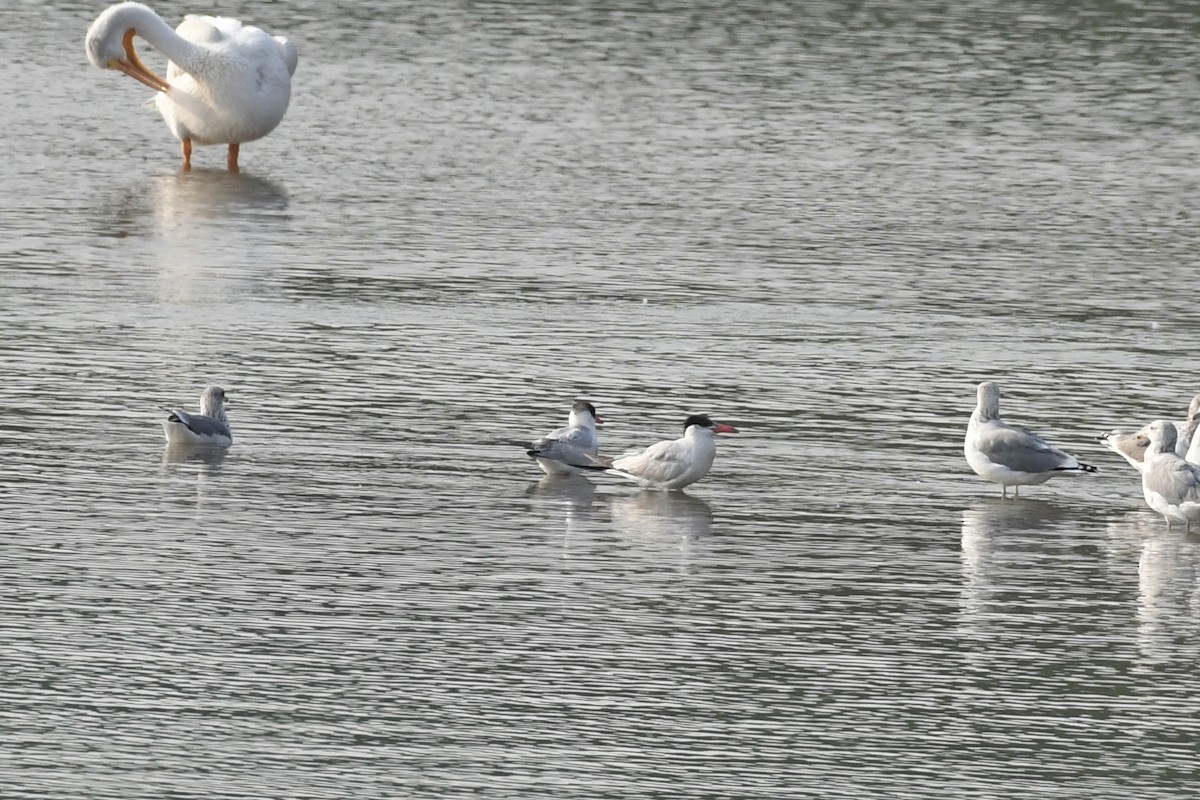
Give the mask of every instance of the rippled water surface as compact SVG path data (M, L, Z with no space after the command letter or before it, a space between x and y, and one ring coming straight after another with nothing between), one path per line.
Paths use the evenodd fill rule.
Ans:
M226 175L220 148L199 148L189 175L140 84L86 64L81 39L102 5L21 3L0 13L0 76L7 88L0 180L0 794L3 798L754 797L1180 798L1199 782L1200 536L1166 526L1144 507L1136 474L1094 441L1103 429L1185 414L1196 372L1195 264L1200 167L1199 12L1183 4L926 4L289 2L243 2L237 14L300 45L291 111L275 134L242 147L242 174ZM686 414L704 411L742 431L722 439L712 474L683 493L647 493L610 476L551 482L512 444L560 425L576 396L598 405L608 453L675 436ZM960 448L977 381L1000 381L1005 413L1102 468L1100 475L1027 489L1015 503L969 472ZM193 407L205 382L226 387L236 442L226 453L164 450L159 405ZM171 22L208 8L171 2L156 7Z

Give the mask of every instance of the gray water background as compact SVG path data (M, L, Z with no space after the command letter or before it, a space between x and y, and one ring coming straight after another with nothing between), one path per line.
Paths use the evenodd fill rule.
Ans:
M19 2L0 11L0 148L0 796L5 798L752 797L1180 798L1197 788L1200 536L1166 528L1143 504L1136 474L1094 441L1107 428L1181 416L1197 390L1196 225L1200 154L1199 9L1180 3L487 3L287 2L240 3L237 16L296 41L301 53L290 112L275 134L242 147L242 175L225 175L221 148L198 149L192 174L179 174L177 145L134 81L87 65L82 34L104 4ZM686 413L706 412L742 431L721 441L712 474L681 495L643 492L614 478L549 483L511 442L550 430L581 395L599 406L609 453L675 436ZM978 380L1001 382L1004 413L1103 469L1093 478L1053 481L1008 503L966 468L960 444ZM237 442L225 455L165 452L158 405L193 407L205 382L226 387ZM155 8L174 24L197 5L166 1Z

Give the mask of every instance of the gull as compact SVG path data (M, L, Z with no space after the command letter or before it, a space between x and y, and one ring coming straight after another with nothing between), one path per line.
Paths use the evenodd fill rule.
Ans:
M1163 515L1170 529L1173 521L1183 521L1189 531L1192 521L1200 521L1200 467L1188 463L1178 456L1176 450L1177 429L1173 423L1163 420L1158 420L1147 425L1148 446L1145 453L1142 481L1144 498L1151 509Z
M539 439L524 445L528 455L536 460L539 466L548 475L580 475L582 469L587 469L598 452L599 444L596 425L603 422L590 402L578 399L572 406L566 426L552 431Z
M698 481L707 475L716 455L715 434L738 432L733 426L715 422L706 415L692 415L684 422L684 435L680 439L659 442L640 451L614 459L595 458L589 469L610 471L635 481L647 489L678 490Z
M1008 424L999 417L1000 389L994 381L980 383L977 392L977 405L971 417L965 438L964 449L967 462L979 476L1002 485L1002 497L1006 497L1007 486L1014 486L1014 495L1019 497L1019 485L1038 485L1061 473L1073 474L1099 472L1096 467L1080 462L1074 457L1053 447L1032 432Z
M1149 444L1148 435L1149 424L1137 430L1115 429L1098 437L1104 447L1118 454L1140 472L1143 468L1144 453ZM1200 443L1194 435L1200 424L1200 394L1197 394L1190 403L1186 423L1168 423L1177 430L1175 452L1181 457L1192 463L1200 464Z
M177 409L163 408L170 414L162 423L167 442L173 444L228 446L232 444L232 434L224 407L225 392L220 386L210 385L205 388L201 396L199 414L193 414Z

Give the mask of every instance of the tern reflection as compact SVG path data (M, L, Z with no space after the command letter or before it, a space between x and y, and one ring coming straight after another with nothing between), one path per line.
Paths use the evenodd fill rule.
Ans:
M626 560L634 553L658 570L664 563L664 558L669 556L675 564L677 570L684 573L691 571L697 557L708 547L712 532L713 514L707 502L691 495L676 491L640 491L633 494L606 495L613 532L620 537L624 544L619 557Z
M636 494L613 496L608 503L614 528L627 539L648 539L679 538L695 540L711 535L713 516L711 508L704 500L682 492L674 491L641 491Z
M527 491L528 495L551 499L559 499L578 509L589 509L594 500L596 489L595 485L583 477L576 475L561 476L557 475L546 475Z
M546 475L526 492L529 496L543 499L560 504L565 513L566 540L579 531L581 526L592 517L595 499L596 487L585 478L577 475L560 476L556 475Z

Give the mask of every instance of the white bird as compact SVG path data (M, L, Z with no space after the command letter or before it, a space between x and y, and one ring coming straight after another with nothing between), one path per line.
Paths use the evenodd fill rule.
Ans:
M201 396L199 414L193 414L177 409L163 408L170 414L162 423L167 442L173 444L210 445L224 447L232 444L232 433L224 407L225 393L220 386L210 385L205 388Z
M85 41L88 58L96 67L119 70L158 92L154 101L166 124L181 142L184 170L190 170L192 145L228 144L227 168L236 173L239 145L268 135L281 121L289 105L291 82L298 60L297 48L284 37L272 37L260 29L231 18L190 15L174 30L150 8L140 3L126 2L108 7L90 26ZM138 57L132 40L138 35L170 59L165 79L150 71Z
M581 468L586 469L598 452L599 443L596 425L603 422L590 402L578 399L572 406L566 426L552 431L539 439L525 445L528 455L533 458L547 475L572 475L581 473Z
M1104 447L1121 456L1141 473L1145 450L1149 444L1147 433L1149 424L1138 430L1115 429L1101 435L1099 439ZM1196 394L1189 406L1187 420L1183 423L1168 423L1177 429L1175 453L1192 463L1200 464L1200 442L1194 434L1200 425L1200 394Z
M706 415L692 415L685 420L683 437L675 440L658 442L640 451L614 459L596 458L589 469L610 471L636 481L647 489L678 490L698 481L707 475L715 458L716 447L714 435L720 433L737 433L736 427L715 422Z
M1008 425L999 416L1000 389L994 381L980 383L977 392L977 405L968 425L964 446L966 460L977 475L1002 485L1002 497L1006 497L1007 486L1014 486L1015 495L1019 497L1019 485L1039 485L1058 474L1098 473L1097 467L1080 462L1072 456L1053 447L1030 431Z
M1142 475L1143 495L1149 507L1165 517L1169 529L1173 521L1183 521L1189 531L1192 521L1200 521L1200 467L1188 463L1176 454L1177 429L1173 423L1163 420L1158 420L1147 425L1148 446L1146 450Z

